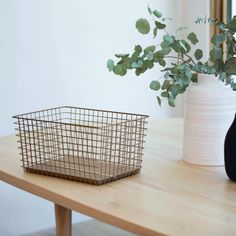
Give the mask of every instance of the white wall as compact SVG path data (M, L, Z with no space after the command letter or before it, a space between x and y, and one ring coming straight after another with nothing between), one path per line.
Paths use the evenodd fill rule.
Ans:
M210 25L206 23L207 24L195 24L195 20L199 17L209 17L210 15L210 1L202 0L195 1L191 0L183 0L183 10L184 14L182 15L182 19L183 23L187 26L190 31L194 31L198 36L199 40L199 42L195 47L196 49L199 48L203 50L203 60L207 60L209 55L210 41L210 35L209 31L210 29Z
M142 17L149 17L147 10L147 2L151 7L160 9L164 15L175 19L170 25L168 30L173 33L180 25L186 25L185 16L188 23L194 20L196 16L204 15L206 1L182 0L118 0L101 0L97 1L79 0L20 0L0 0L0 77L1 81L0 106L0 135L5 135L13 132L13 128L11 116L14 114L62 105L73 105L145 113L154 116L181 116L183 108L181 97L178 101L178 107L175 109L164 107L160 109L157 105L154 92L149 89L150 81L160 76L159 67L138 78L131 71L126 77L120 78L107 71L105 61L117 52L130 52L135 44L140 43L145 46L152 43L152 37L140 35L135 29L134 25L137 18ZM0 182L0 235L14 235L25 232L53 226L54 222L52 204ZM86 219L80 215L75 214L75 221ZM194 10L194 14L185 12L187 7Z

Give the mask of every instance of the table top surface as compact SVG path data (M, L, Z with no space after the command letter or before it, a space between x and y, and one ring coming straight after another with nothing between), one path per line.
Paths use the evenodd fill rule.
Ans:
M181 160L183 127L182 119L173 119L150 120L146 139L142 170L140 174L135 175L100 186L95 186L87 184L29 173L25 173L21 167L20 158L15 136L8 136L0 138L0 179L12 185L42 197L65 207L96 218L113 225L141 235L209 235L236 235L236 183L229 181L225 174L224 167L204 167L188 164Z

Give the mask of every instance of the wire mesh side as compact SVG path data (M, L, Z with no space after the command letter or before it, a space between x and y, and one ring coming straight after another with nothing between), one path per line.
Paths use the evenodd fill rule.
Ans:
M50 110L26 114L17 117L18 122L22 160L22 164L25 171L34 172L63 178L76 180L96 184L101 184L139 172L141 168L145 126L147 117L133 114L129 114L105 111L70 107L64 107Z

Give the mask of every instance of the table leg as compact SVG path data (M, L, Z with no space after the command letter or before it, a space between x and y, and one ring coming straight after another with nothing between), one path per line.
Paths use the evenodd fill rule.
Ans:
M59 205L55 204L54 203L55 211L56 229L56 235L59 236L71 236L71 231L72 225L71 218L72 212L71 210Z

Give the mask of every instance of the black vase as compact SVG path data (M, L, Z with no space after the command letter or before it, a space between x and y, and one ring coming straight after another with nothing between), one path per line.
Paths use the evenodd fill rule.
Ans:
M227 132L225 139L224 150L225 169L227 175L231 180L236 181L236 113L232 124Z

